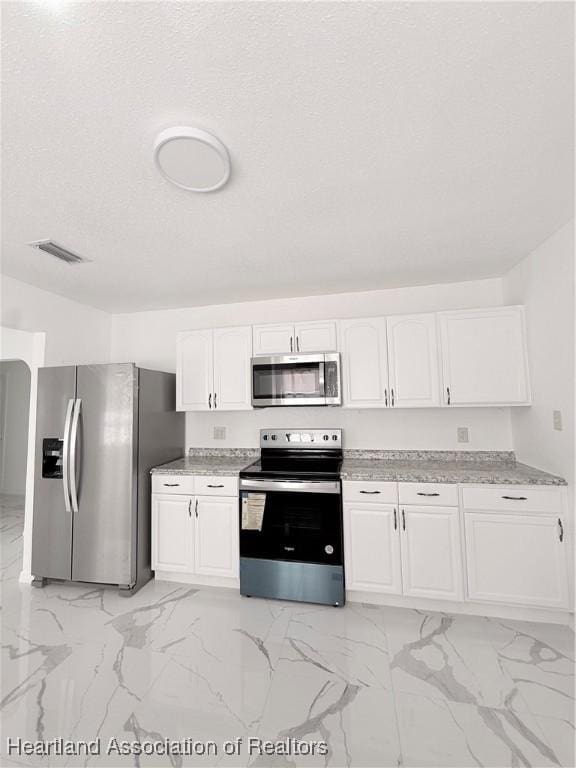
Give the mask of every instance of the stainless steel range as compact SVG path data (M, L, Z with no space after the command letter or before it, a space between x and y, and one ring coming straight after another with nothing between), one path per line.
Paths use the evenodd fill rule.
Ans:
M340 471L342 460L342 434L340 429L310 430L261 430L260 437L261 457L240 473L240 591L243 595L292 600L341 606L345 603L342 507Z

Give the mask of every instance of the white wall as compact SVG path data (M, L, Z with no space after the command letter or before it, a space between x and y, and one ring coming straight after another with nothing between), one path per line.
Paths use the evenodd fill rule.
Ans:
M565 477L574 486L574 355L575 351L574 320L575 257L574 246L574 222L557 232L518 264L504 279L504 302L524 304L526 309L528 344L533 403L531 408L512 409L512 425L514 445L520 460ZM553 410L561 410L564 430L556 431L553 427Z
M72 363L91 363L108 362L110 354L110 340L111 316L107 313L67 299L6 276L2 275L0 285L0 325L24 331L45 332L46 336L45 365L52 365Z
M31 374L28 365L22 361L0 361L0 438L1 442L0 455L0 492L24 496L26 483L27 453Z
M302 298L276 300L116 315L112 319L112 361L130 360L144 366L169 370L175 369L177 331L196 328L258 323L381 315L502 305L502 284L500 278L480 281ZM187 413L186 446L253 447L258 446L258 429L267 426L322 426L343 427L347 447L497 450L511 450L512 444L508 409L410 410L393 412L380 410L350 411L339 408L297 408L234 413ZM456 426L469 426L471 441L467 444L456 443ZM226 426L227 440L213 441L213 426Z

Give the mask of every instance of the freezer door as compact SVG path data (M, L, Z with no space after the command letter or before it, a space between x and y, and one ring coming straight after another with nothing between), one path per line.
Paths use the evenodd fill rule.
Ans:
M71 579L72 534L73 522L65 463L68 457L68 434L71 423L71 412L75 397L76 377L76 366L41 368L38 373L38 390L36 428L34 499L33 508L32 563L32 574L38 578Z
M138 371L133 364L108 364L89 366L79 366L77 370L77 403L72 427L71 448L71 492L74 511L74 526L72 556L72 580L79 581L129 585L135 582L136 503L137 397Z

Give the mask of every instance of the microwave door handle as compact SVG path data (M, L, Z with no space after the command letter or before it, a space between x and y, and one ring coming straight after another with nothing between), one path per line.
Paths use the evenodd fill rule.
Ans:
M62 464L62 472L64 499L66 512L72 512L71 504L69 480L69 468L70 462L69 458L70 440L70 432L73 408L76 400L70 399L67 406L65 421L63 441Z

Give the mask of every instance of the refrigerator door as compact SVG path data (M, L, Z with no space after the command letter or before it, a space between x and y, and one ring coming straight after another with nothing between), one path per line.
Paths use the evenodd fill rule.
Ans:
M137 485L136 478L138 370L131 364L106 364L77 367L77 398L72 422L71 455L71 489L74 523L72 554L72 580L77 581L130 585L135 582L136 568L135 550Z
M38 390L36 432L32 551L32 574L39 578L71 579L71 560L73 520L66 463L69 455L69 433L71 426L72 408L75 400L76 366L41 368L38 373Z

